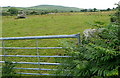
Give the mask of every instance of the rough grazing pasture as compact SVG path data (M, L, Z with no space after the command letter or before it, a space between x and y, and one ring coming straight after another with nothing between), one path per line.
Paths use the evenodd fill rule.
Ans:
M27 36L33 36L46 35L50 35L67 34L72 34L80 32L81 33L84 29L89 28L91 28L91 25L89 24L94 24L95 21L97 21L103 22L107 25L109 22L109 16L108 16L110 12L109 13L107 12L103 12L105 13L100 12L94 13L94 12L92 13L63 13L57 14L41 15L27 16L27 18L25 19L15 19L14 20L15 16L3 16L3 37L10 37Z
M17 16L3 16L3 20L2 35L4 37L14 37L31 36L35 36L52 35L61 35L68 34L66 35L73 34L82 33L85 29L90 28L95 28L91 25L98 21L104 23L104 25L108 25L110 21L109 18L110 18L110 14L114 13L112 12L85 12L87 13L82 12L80 13L62 13L43 15L39 15L27 16L27 18L25 19L13 19ZM11 40L3 42L6 44L3 46L8 47L36 47L36 40ZM62 40L60 39L51 39L39 40L37 39L39 43L38 44L39 47L54 46L61 46L59 45ZM36 50L5 50L6 54L11 55L13 54L18 55L36 55ZM53 50L49 49L51 50L38 50L39 54L42 55L65 55L64 50ZM25 58L15 57L7 57L6 60L14 61L31 62L36 62L39 60L36 58L31 58L23 57ZM58 62L60 61L55 59L57 58L40 58L41 62ZM39 66L37 65L26 65L28 64L21 65L23 64L19 65L18 64L15 66L20 67L27 67L36 68ZM17 70L15 71L26 72L34 72L39 73L43 72L45 73L48 71L37 71L21 70ZM56 66L53 66L41 65L41 68L52 68ZM71 41L77 41L74 39L68 39Z

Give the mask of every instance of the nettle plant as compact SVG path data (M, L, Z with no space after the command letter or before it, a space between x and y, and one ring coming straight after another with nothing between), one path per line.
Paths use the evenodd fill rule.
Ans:
M73 57L67 58L69 59L62 60L62 65L58 68L60 69L56 72L60 77L61 75L66 76L73 76L90 77L94 77L98 76L103 77L112 77L114 78L120 76L120 50L119 52L120 45L119 35L120 18L120 7L118 4L118 11L113 15L116 17L116 21L115 23L111 23L107 26L103 26L103 28L106 30L98 34L100 36L96 38L93 38L89 39L89 42L81 44L81 45L77 47L70 43L64 43L65 47L67 47L66 49L66 53ZM62 71L63 70L65 71Z
M13 68L15 67L15 63L14 65L11 61L5 61L5 63L2 67L2 78L18 78L15 76L17 76L14 69Z

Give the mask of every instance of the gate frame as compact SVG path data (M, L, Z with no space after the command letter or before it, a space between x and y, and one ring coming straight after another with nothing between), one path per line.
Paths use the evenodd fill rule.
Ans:
M50 39L65 38L77 38L78 45L82 44L80 42L80 33L77 34L67 35L56 35L42 36L34 36L20 37L10 37L0 38L1 41L2 39L2 47L0 47L0 49L4 49L2 50L9 49L38 49L36 50L41 49L63 49L63 47L4 47L4 40L18 40L33 39ZM61 58L66 57L71 57L69 56L42 56L38 55L40 56L36 55L37 56L29 55L5 55L5 52L2 56L1 54L0 57L38 57L38 62L13 62L11 63L24 64L30 64L45 65L60 65L60 63L54 63L40 62L39 59L41 57L63 57ZM57 70L55 69L41 69L40 67L38 68L15 68L13 69L17 69L32 70ZM20 74L35 75L54 75L52 74L46 74L40 73L42 74L38 73L23 73L19 72L16 74ZM5 63L5 61L0 61L0 63Z

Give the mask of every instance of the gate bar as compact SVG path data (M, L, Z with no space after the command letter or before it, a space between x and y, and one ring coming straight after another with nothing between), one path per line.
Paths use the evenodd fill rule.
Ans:
M71 35L57 35L45 36L34 36L22 37L5 37L7 38L3 37L5 38L0 38L0 40L15 40L28 39L46 39L59 38L77 38L78 36L78 34L75 34Z
M26 55L0 55L0 57L72 57L70 56L56 56L58 55L54 56L38 56Z
M53 63L41 62L40 63L36 62L13 62L11 63L22 64L34 64L38 65L36 64L47 65L60 65L60 63ZM5 63L5 61L0 61L0 63Z
M45 75L54 76L54 74L47 74L35 73L23 73L17 72L17 74L21 74L28 75Z
M18 69L29 70L46 70L44 71L49 70L49 71L52 70L58 70L56 69L46 69L40 68L42 69L36 68L12 68L14 69Z
M62 49L64 47L0 47L0 49Z

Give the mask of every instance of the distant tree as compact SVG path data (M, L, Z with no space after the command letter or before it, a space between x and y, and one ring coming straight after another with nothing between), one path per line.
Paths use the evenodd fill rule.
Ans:
M95 12L98 10L95 8L92 10Z
M8 12L10 12L10 14L15 15L18 13L18 9L14 7L10 7L12 8L8 9Z
M85 13L86 12L89 10L85 9Z
M110 11L112 9L108 8L107 7L107 11Z
M69 12L74 12L72 10Z
M88 10L91 12L93 12L93 9Z
M85 9L82 9L81 12L87 12L89 10Z
M33 11L29 13L33 15L38 15L38 12L37 11Z
M42 10L41 15L48 14L50 12Z
M105 9L101 9L103 10L99 10L102 11L107 11Z

